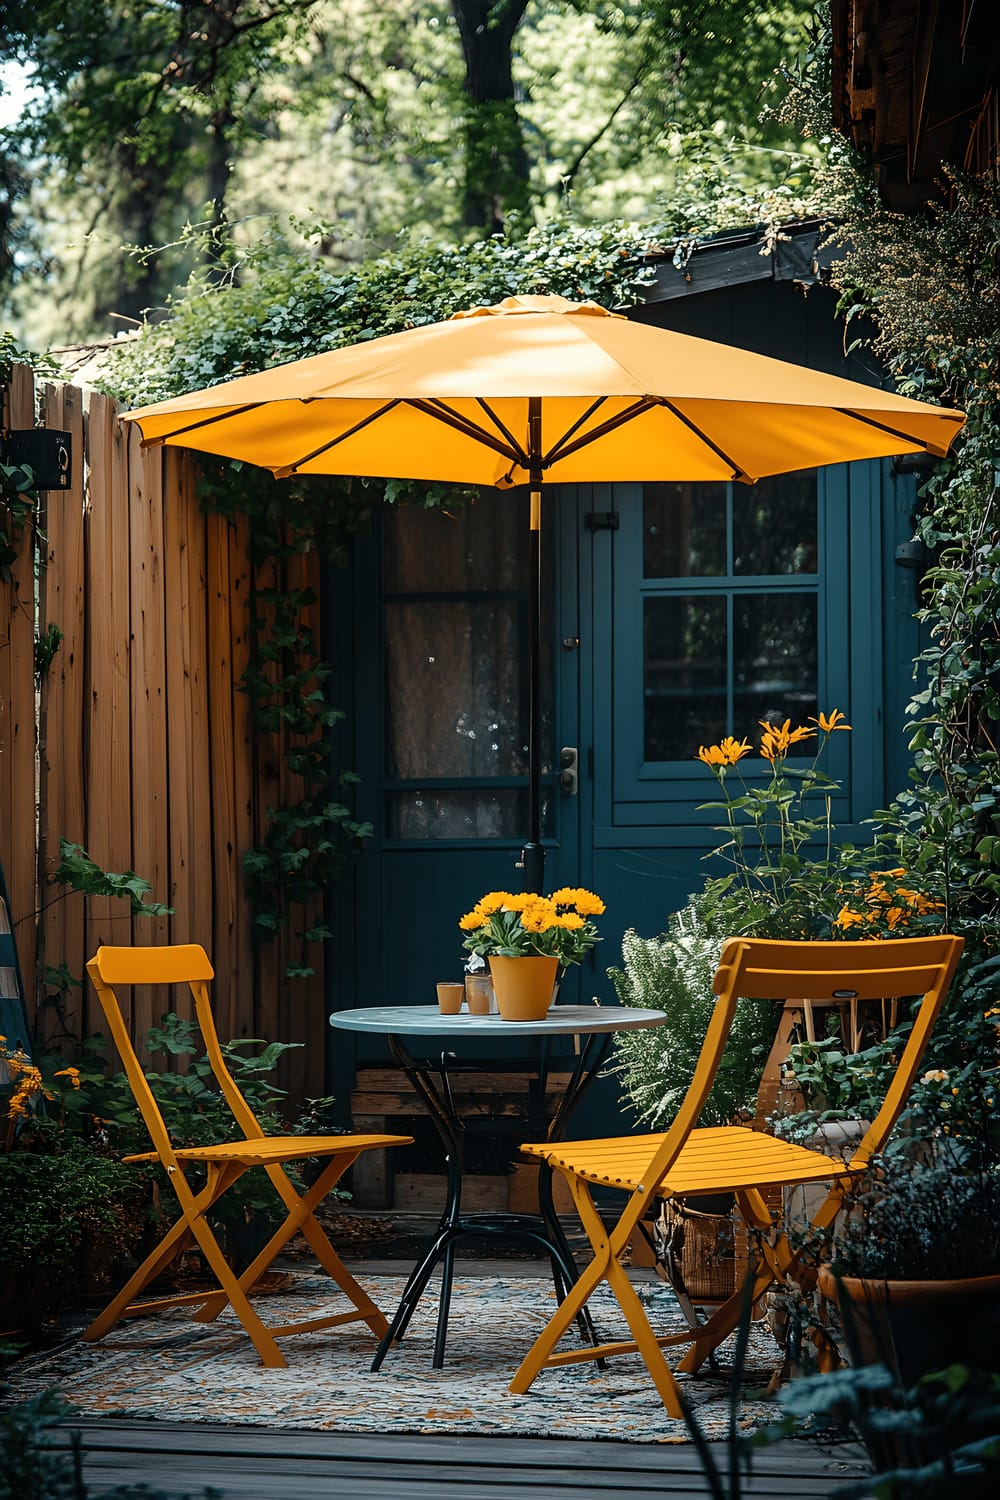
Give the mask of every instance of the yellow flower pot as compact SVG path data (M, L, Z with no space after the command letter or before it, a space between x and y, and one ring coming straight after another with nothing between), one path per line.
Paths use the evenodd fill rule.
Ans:
M525 957L510 957L490 956L489 961L499 1013L502 1019L510 1021L534 1021L544 1019L552 999L559 959L540 955Z

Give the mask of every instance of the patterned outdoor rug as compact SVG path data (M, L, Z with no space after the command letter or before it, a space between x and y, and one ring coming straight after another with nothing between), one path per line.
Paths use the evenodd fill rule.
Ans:
M368 1371L375 1343L363 1324L283 1340L288 1369L265 1369L229 1311L211 1325L194 1324L181 1309L120 1323L101 1344L79 1344L20 1359L9 1372L9 1397L16 1401L54 1387L83 1415L250 1424L360 1432L537 1435L653 1442L688 1442L686 1425L668 1418L637 1355L611 1360L603 1372L590 1362L543 1372L526 1396L510 1396L506 1386L554 1304L551 1283L541 1279L500 1275L455 1278L445 1368L431 1369L437 1284L432 1282L401 1346L390 1352L379 1374ZM743 1433L776 1419L776 1406L761 1393L782 1359L764 1324L754 1326L737 1417ZM288 1287L258 1303L266 1323L284 1323L343 1310L343 1298L327 1279L297 1273ZM719 1373L680 1378L708 1438L727 1435L733 1340L720 1350ZM658 1332L682 1327L680 1312L669 1290L658 1283L637 1286ZM604 1287L590 1301L601 1338L629 1337L616 1304ZM391 1315L403 1286L401 1276L362 1277L377 1303Z

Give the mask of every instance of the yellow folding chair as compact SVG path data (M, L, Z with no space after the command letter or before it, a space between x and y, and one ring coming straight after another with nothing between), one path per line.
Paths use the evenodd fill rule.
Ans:
M208 1323L231 1304L265 1366L283 1368L288 1363L275 1341L279 1337L363 1320L379 1339L389 1328L384 1315L347 1270L314 1216L314 1210L363 1150L413 1143L412 1137L383 1135L266 1136L230 1074L219 1043L211 1009L208 986L214 972L205 951L198 944L154 947L101 947L87 966L137 1103L156 1150L128 1157L125 1161L161 1161L180 1206L181 1216L109 1305L81 1336L86 1341L100 1340L121 1318L155 1312L167 1307L200 1304L194 1320ZM186 983L193 994L196 1018L215 1078L244 1138L196 1148L175 1147L129 1037L115 992L114 985L169 985ZM248 1294L297 1230L302 1232L317 1260L351 1301L355 1310L278 1327L265 1327L251 1304ZM208 1213L249 1169L263 1167L288 1213L251 1265L238 1277L231 1268L207 1219ZM219 1284L214 1290L138 1302L134 1299L193 1241L197 1244ZM313 1184L301 1196L285 1171L285 1164L316 1157L328 1159ZM190 1166L205 1172L204 1186L192 1186L186 1174Z
M904 1105L932 1027L952 979L963 944L960 938L947 936L855 942L787 942L762 939L731 939L725 943L713 987L717 999L693 1079L671 1128L664 1133L521 1146L522 1152L542 1159L565 1176L594 1255L527 1354L510 1385L511 1393L525 1393L542 1369L638 1351L670 1416L682 1416L677 1381L662 1351L671 1345L691 1344L676 1369L692 1375L737 1325L749 1295L756 1305L767 1289L794 1270L799 1259L779 1218L775 1224L761 1190L831 1180L828 1194L810 1221L813 1229L831 1226L848 1186L883 1146ZM739 997L763 1000L894 999L922 997L911 1030L880 1109L849 1162L841 1168L820 1152L743 1127L694 1128L720 1063ZM657 1337L619 1259L654 1199L731 1193L758 1246L751 1268L752 1287L740 1289L695 1329ZM609 1284L632 1334L632 1340L559 1351L556 1347L600 1282ZM593 1201L591 1185L614 1188L630 1194L618 1221L609 1232Z

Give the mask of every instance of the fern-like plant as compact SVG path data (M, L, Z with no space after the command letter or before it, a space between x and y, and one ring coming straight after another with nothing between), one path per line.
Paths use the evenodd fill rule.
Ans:
M616 1038L617 1070L623 1080L623 1094L643 1122L661 1130L670 1124L691 1080L715 1000L712 985L723 941L705 922L699 898L692 896L685 907L670 916L665 934L646 939L631 929L623 937L623 968L608 970L621 1005L664 1010L669 1020L650 1030L622 1033ZM763 1067L776 1031L779 1006L741 998L717 1077L700 1118L703 1125L721 1125L752 1111Z

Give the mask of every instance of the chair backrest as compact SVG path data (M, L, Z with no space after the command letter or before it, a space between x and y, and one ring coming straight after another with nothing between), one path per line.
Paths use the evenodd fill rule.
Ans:
M198 944L145 947L103 946L86 965L138 1106L160 1158L167 1165L176 1167L176 1160L166 1125L134 1048L115 991L115 986L187 984L194 999L196 1019L212 1070L220 1089L245 1136L249 1139L262 1136L260 1125L229 1072L219 1042L210 1003L209 983L215 975L205 950Z
M882 1104L851 1160L851 1167L861 1167L885 1142L904 1105L932 1029L950 985L964 944L961 938L945 934L927 937L833 942L735 938L725 942L713 986L717 999L692 1082L649 1172L650 1179L666 1174L697 1121L718 1071L739 998L767 1000L879 1000L913 998L921 1001Z

